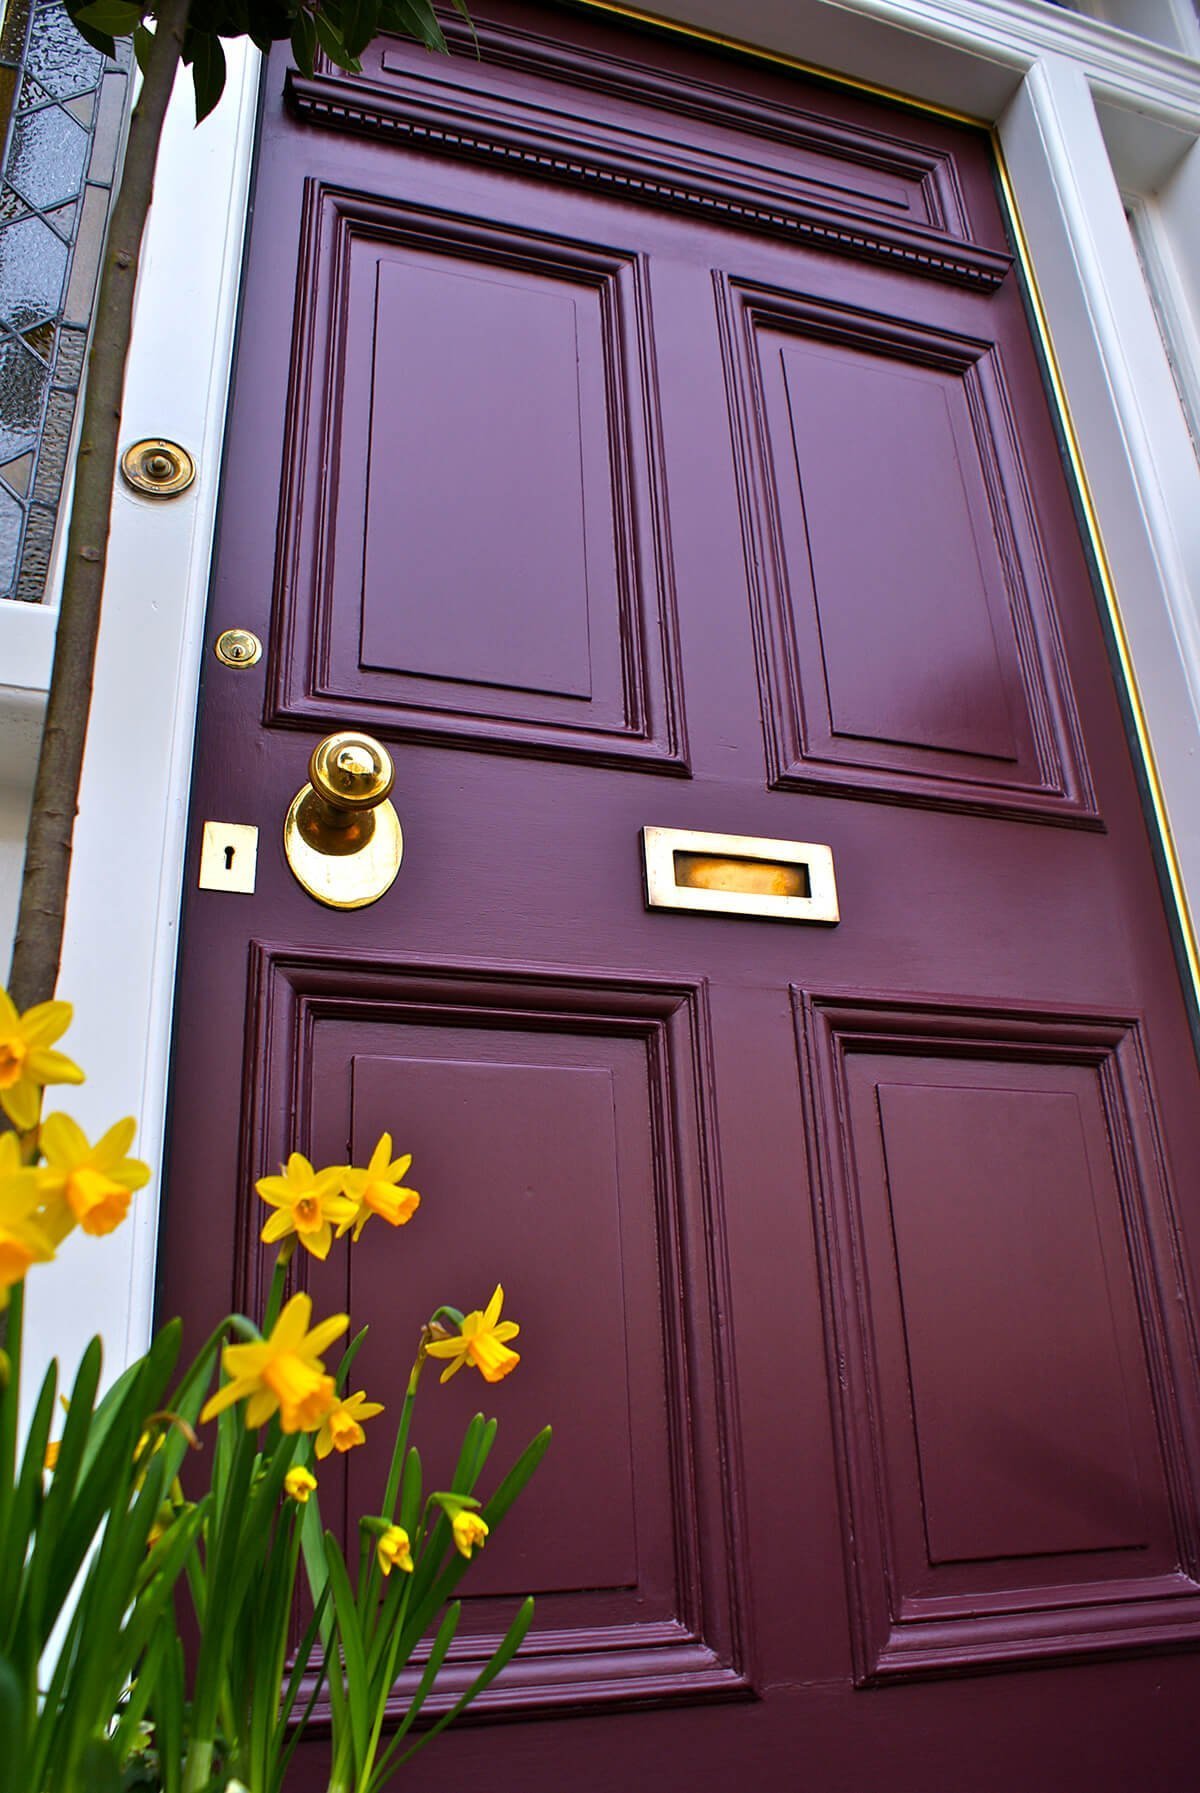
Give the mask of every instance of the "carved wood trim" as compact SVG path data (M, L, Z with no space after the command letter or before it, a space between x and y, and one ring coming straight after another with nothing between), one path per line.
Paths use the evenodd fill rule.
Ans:
M515 168L531 175L777 237L985 292L997 289L1012 267L1010 255L955 240L946 233L913 225L892 225L779 193L766 205L757 186L739 181L717 163L706 177L699 169L640 152L613 127L606 142L591 143L582 151L576 132L473 116L468 98L453 107L359 78L321 72L308 78L289 69L285 86L286 101L294 116L305 124L401 143L420 151Z

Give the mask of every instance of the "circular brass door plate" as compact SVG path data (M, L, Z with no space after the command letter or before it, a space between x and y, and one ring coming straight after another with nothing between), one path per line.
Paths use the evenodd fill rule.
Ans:
M403 856L403 835L397 814L390 801L384 800L369 812L374 824L366 844L349 854L332 854L318 850L306 840L300 826L302 806L312 794L312 785L305 784L291 803L284 825L284 849L291 871L304 889L320 903L338 910L366 907L384 895L396 878Z
M173 497L187 489L195 480L196 468L193 458L179 444L163 439L146 439L133 443L122 455L120 465L122 474L129 487L142 494L158 497Z

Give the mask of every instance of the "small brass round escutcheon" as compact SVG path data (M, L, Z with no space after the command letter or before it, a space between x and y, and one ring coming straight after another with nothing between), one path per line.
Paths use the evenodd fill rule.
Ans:
M262 658L262 643L254 633L246 629L234 628L222 632L214 644L214 653L222 664L232 667L243 668L253 666Z
M132 444L122 455L120 465L123 478L132 489L142 494L157 497L173 497L183 492L194 482L196 471L195 462L189 453L178 444L164 439L145 439Z

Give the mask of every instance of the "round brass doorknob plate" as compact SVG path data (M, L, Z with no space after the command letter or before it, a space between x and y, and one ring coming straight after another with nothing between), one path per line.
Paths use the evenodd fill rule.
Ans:
M304 825L306 804L317 797L312 785L306 783L290 805L284 827L284 848L291 870L302 887L322 904L338 909L353 909L370 905L384 895L397 877L403 854L403 833L394 806L386 800L369 812L373 825L366 839L349 850L324 850L312 844L312 829Z
M394 784L394 766L388 751L370 735L354 731L342 731L324 738L313 751L309 766L310 779L293 798L284 824L284 848L291 870L303 888L324 905L342 910L371 905L392 886L403 856L403 837L396 811L387 798Z

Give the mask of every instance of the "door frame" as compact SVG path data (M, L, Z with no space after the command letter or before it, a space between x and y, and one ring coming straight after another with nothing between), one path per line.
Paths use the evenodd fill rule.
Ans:
M868 87L992 124L1035 298L1142 755L1146 789L1195 982L1199 985L1193 919L1200 918L1200 832L1193 793L1200 756L1200 617L1190 591L1200 589L1200 470L1179 392L1200 335L1200 233L1188 240L1186 217L1200 215L1200 61L1035 0L724 0L656 0L655 15L714 42L733 21L743 46ZM78 1008L70 1045L90 1075L71 1107L88 1128L137 1112L141 1155L161 1166L180 911L191 760L220 467L253 153L260 57L233 45L226 100L197 133L182 90L168 120L138 297L122 438L173 437L195 454L200 472L191 493L168 505L118 492L60 985ZM47 1300L36 1303L31 1342L34 1359L54 1349L67 1360L94 1329L105 1335L108 1376L144 1346L152 1323L160 1209L157 1177L135 1206L136 1219L106 1243L102 1284L90 1241L73 1241L46 1274ZM1159 290L1153 299L1124 211L1133 195ZM1168 0L1156 0L1169 27L1186 35L1189 19ZM1174 320L1176 374L1165 350L1159 314ZM628 8L587 0L598 11L640 17ZM131 766L137 766L136 818L129 801Z

